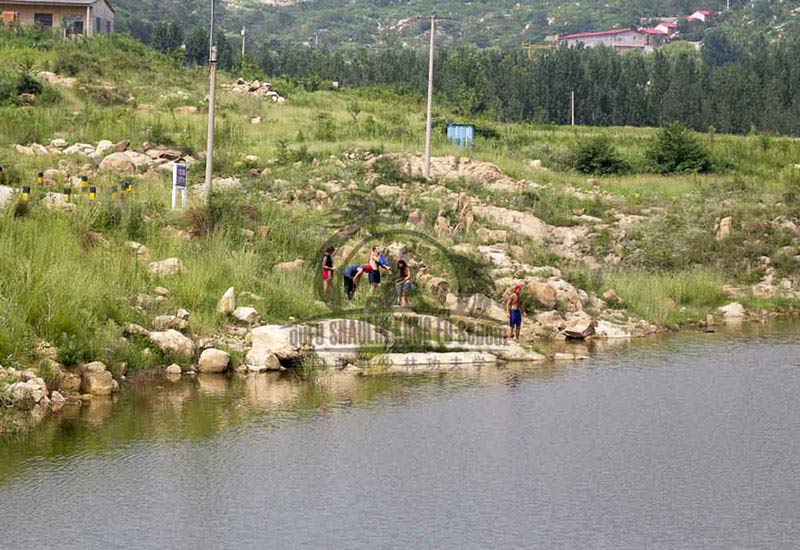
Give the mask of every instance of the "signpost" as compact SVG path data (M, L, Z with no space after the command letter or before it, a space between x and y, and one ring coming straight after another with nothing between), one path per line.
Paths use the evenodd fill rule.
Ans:
M173 168L172 205L172 210L177 209L177 204L178 194L180 193L182 209L186 207L188 203L187 197L188 177L188 167L184 164L174 163Z

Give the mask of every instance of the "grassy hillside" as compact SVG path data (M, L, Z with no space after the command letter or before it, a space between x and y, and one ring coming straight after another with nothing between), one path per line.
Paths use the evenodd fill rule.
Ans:
M239 0L235 2L220 2L222 25L234 35L245 25L250 29L252 43L279 42L286 44L317 43L325 47L348 47L367 44L400 44L415 46L424 45L426 24L412 19L435 12L452 20L442 22L443 42L469 43L482 47L514 47L521 43L542 41L547 35L638 25L642 18L688 14L697 9L724 11L726 2L721 0L678 1L674 0L630 0L569 2L564 0L524 3L508 0L461 2L446 0L423 2L416 0L319 0L276 2L257 0ZM158 23L167 20L179 21L185 29L207 25L209 4L207 0L167 1L115 0L119 10L119 28L143 39L149 39ZM729 23L741 29L789 33L796 23L798 2L751 2L747 0L734 0L731 4L734 11Z
M534 215L560 232L577 231L581 237L562 252L551 250L547 242L489 220L479 220L482 228L508 230L507 244L526 265L560 269L565 280L597 297L613 287L624 301L625 314L668 325L697 321L727 301L722 285L736 286L751 309L791 306L800 254L797 227L800 211L800 144L794 139L698 135L694 138L710 151L715 170L710 174L660 175L650 171L645 152L658 134L650 129L502 125L476 118L482 136L469 154L446 143L440 128L435 137L435 156L457 155L494 163L520 185L516 191L465 178L445 179L427 185L390 162L369 165L363 159L382 153L419 152L423 146L424 111L418 98L382 89L309 92L278 81L273 85L288 100L282 104L222 91L218 108L217 176L239 178L233 191L216 195L209 210L194 191L189 212L169 210L169 175L157 170L139 171L126 205L110 201L111 189L124 178L97 168L103 157L20 154L13 146L63 139L70 144L128 140L137 152L149 141L200 159L205 143L205 76L201 70L186 69L132 41L121 37L66 42L0 34L0 47L11 61L0 77L0 89L13 89L26 79L43 83L42 69L77 78L74 83L45 85L33 101L9 93L0 107L0 156L5 186L34 186L34 202L28 207L11 204L0 216L0 250L6 260L0 267L0 364L22 366L42 363L41 340L58 348L57 362L65 365L96 359L142 368L161 366L174 359L153 351L148 342L134 337L121 339L129 322L151 327L155 317L184 308L191 313L188 330L195 339L223 335L230 320L216 313L216 302L229 285L249 293L241 305L256 306L265 321L302 319L329 312L317 295L319 250L335 231L352 223L403 227L412 211L425 213L423 232L434 235L437 216L459 222L448 196L462 192L482 204ZM625 174L591 177L573 169L576 148L600 136L606 139L629 166ZM476 291L502 301L505 292L485 259L475 253L482 239L475 230L442 237L448 247L467 251ZM94 206L80 196L74 212L50 211L41 204L45 191L60 192L67 176L90 175L102 199ZM151 262L177 256L186 267L183 276L164 277L150 273L128 244L132 240L147 246ZM404 201L374 197L377 184L406 189ZM49 169L61 170L47 189L36 187L36 173ZM443 276L435 254L419 245L417 257ZM434 294L422 290L415 298L415 308L435 305ZM718 239L716 226L726 217L732 218L732 234ZM750 289L766 279L781 291L758 293ZM278 264L301 259L307 267L299 270L276 268ZM191 171L191 188L200 187L201 163ZM363 217L364 210L381 213L380 222ZM168 296L156 296L155 287L167 287ZM364 194L354 201L347 188ZM356 305L367 305L362 294Z

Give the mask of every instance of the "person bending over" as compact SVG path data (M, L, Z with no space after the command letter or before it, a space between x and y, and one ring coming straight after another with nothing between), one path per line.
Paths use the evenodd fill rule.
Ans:
M370 265L350 265L343 272L344 287L348 300L352 300L357 289L359 280L365 272L370 274L373 270Z

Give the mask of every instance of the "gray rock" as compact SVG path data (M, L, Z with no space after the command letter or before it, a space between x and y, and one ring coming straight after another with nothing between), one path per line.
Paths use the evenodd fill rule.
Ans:
M153 343L164 353L177 354L186 357L190 357L194 355L194 344L192 340L174 329L170 329L165 331L158 331L150 332L148 336Z
M250 324L250 325L258 323L260 321L261 317L257 310L251 307L237 307L232 313L233 317L238 320L244 323Z
M47 387L41 379L32 379L24 382L17 382L8 386L4 392L4 399L8 402L15 408L22 410L32 410L47 394Z
M233 287L228 288L220 299L217 306L217 312L221 315L227 316L231 314L236 309L236 305L235 288Z
M136 173L136 165L131 160L127 153L112 153L103 159L99 166L100 171L106 171L121 175L128 175ZM113 149L113 144L110 145Z
M165 373L169 375L180 375L182 374L182 370L179 364L171 364L165 368Z
M111 372L103 371L101 372L85 372L82 380L81 391L84 393L99 396L105 396L110 395L114 390L114 381Z
M221 373L226 371L229 367L231 356L226 352L213 348L205 349L200 356L198 363L199 370L204 373Z
M147 269L149 273L161 276L172 276L180 274L184 272L185 268L181 260L173 257L157 262L153 262L148 265Z

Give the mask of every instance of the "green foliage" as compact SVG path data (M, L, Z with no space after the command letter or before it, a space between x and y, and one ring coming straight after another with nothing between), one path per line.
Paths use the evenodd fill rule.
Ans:
M572 165L574 169L584 174L605 175L625 173L630 170L630 165L621 156L609 137L602 135L585 139L578 142L573 152L572 159Z
M651 168L655 172L664 174L673 173L699 173L708 172L713 168L708 151L699 141L683 124L676 122L662 128L653 139L647 151L646 155Z
M609 275L606 282L610 288L614 288L627 305L629 311L653 322L665 325L679 325L703 319L708 311L724 304L728 298L723 291L724 279L720 274L706 269L693 270L667 273L637 272L615 273Z

